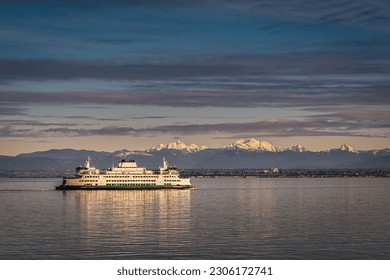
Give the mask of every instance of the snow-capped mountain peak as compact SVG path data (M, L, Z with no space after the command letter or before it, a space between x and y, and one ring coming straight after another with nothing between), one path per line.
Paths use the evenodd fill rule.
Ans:
M293 146L292 146L286 149L286 151L301 152L305 152L309 151L308 149L300 145L295 145Z
M166 144L161 144L157 146L151 148L146 151L148 152L155 151L159 151L164 149L175 150L180 150L190 152L197 152L205 149L209 149L205 146L200 146L200 147L194 144L187 145L180 140Z
M115 157L123 158L130 157L135 155L150 156L152 155L146 152L140 151L130 151L126 149L121 149L123 150L119 150L112 153L112 156Z
M252 151L259 151L276 152L280 149L277 148L268 142L264 141L260 141L256 139L252 138L248 138L246 139L240 139L231 144L228 145L223 148L228 149L236 149Z
M353 148L352 147L345 144L341 145L340 148L332 149L331 149L326 152L334 152L341 151L353 153L358 153L358 151Z
M345 144L343 144L339 149L343 151L354 152L356 152L356 150L350 146L349 146Z

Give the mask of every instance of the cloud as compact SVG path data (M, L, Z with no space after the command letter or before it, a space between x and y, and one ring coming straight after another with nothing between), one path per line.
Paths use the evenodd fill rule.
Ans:
M336 118L332 117L318 119L317 117L300 120L284 119L272 119L263 121L249 122L237 122L209 124L194 124L172 125L165 125L137 128L126 126L106 126L99 128L87 128L84 126L78 126L59 127L52 124L55 127L48 128L42 124L42 128L28 129L15 128L9 125L0 128L0 135L4 137L26 137L49 136L53 137L60 136L129 136L137 137L166 134L179 135L200 135L216 133L219 134L246 134L250 135L259 134L269 137L281 136L285 137L300 136L358 136L369 137L373 136L371 130L381 129L380 135L376 134L375 136L388 137L390 133L386 130L390 127L389 122L385 123L369 122L362 123L351 120ZM32 125L37 126L34 122ZM28 123L23 124L28 126Z
M94 1L80 0L73 3L88 8L96 7L96 5L107 6L132 7L135 6L143 7L168 8L210 9L217 10L238 11L250 14L261 15L272 17L277 17L292 18L327 24L352 24L366 26L380 27L388 29L390 21L390 14L387 0L373 0L369 1L359 0L343 0L345 1L333 0L324 1L318 0L297 0L293 1L285 0L243 0L239 1L223 0L200 0L196 1L188 0L168 0L164 1L158 0L150 0L146 1L138 0L100 0Z
M324 114L312 115L310 118L313 120L323 120L323 119L340 121L346 124L349 124L346 129L355 130L380 130L383 131L378 134L389 135L390 131L390 111L379 107L372 108L356 107L350 106L352 107L325 108L315 108L319 111L325 112Z
M387 74L390 72L389 57L381 53L368 53L350 54L340 51L331 53L302 53L255 55L235 55L198 58L187 57L175 62L167 63L153 63L145 61L121 62L116 61L82 60L24 59L0 59L0 82L46 80L72 80L76 79L117 80L133 81L144 80L161 80L168 81L173 79L198 78L225 78L270 77L276 75L289 75L292 79L296 75L306 75L310 77L317 75Z
M29 127L28 129L24 128L17 128L13 126L7 125L4 126L0 126L0 136L3 137L38 137L43 134L42 133L38 133L34 131L32 131Z
M5 125L9 127L15 126L19 126L38 127L57 126L65 126L65 127L74 125L73 123L53 122L44 122L32 120L28 120L10 119L6 119L4 120L0 120L0 124L1 124Z
M16 115L18 116L22 115L26 115L26 109L13 106L1 106L1 103L0 106L0 117L1 115L6 116L12 116Z
M265 136L281 136L285 137L294 136L328 136L332 135L355 136L370 136L369 130L378 128L381 129L385 126L382 124L371 123L369 126L368 123L362 124L356 122L343 120L330 119L309 119L301 120L276 119L256 122L236 123L205 124L175 125L161 126L144 130L148 132L161 133L186 134L184 135L198 134L221 133L239 134L246 133L252 134L255 133L261 134ZM389 128L389 124L387 124L387 128Z
M346 0L342 1L336 0L322 1L318 0L312 1L303 0L293 1L283 0L279 1L265 0L247 0L243 1L237 1L237 3L232 3L230 7L253 13L273 16L284 17L291 17L304 19L325 24L334 24L338 23L363 25L367 26L381 26L385 28L390 22L388 4L384 0L370 1L370 2L359 0ZM222 0L218 3L228 3L228 1Z
M146 1L140 0L97 0L92 2L88 0L81 0L79 1L66 1L77 5L91 8L97 5L106 6L117 6L121 7L132 6L155 7L167 7L172 8L177 7L186 8L211 8L217 10L230 10L263 15L282 17L292 17L327 23L346 23L378 25L385 25L389 23L389 15L388 2L385 0L373 0L369 1L359 0L343 0L345 1L333 0L324 1L318 0L297 0L293 1L285 0L243 0L239 1L223 0L200 0L196 1L188 0L150 0ZM1 1L4 3L13 3L16 1ZM22 2L30 3L27 0L19 0L18 2ZM57 1L58 4L64 1Z
M120 105L132 105L185 107L290 107L352 105L363 105L367 106L389 104L390 102L390 97L386 91L371 91L367 92L358 90L351 92L343 90L339 92L313 92L301 93L297 92L277 89L270 89L266 91L260 90L249 91L229 90L223 91L187 90L163 92L155 91L102 92L65 92L61 93L13 92L4 92L0 94L0 102L5 102L17 104L68 104L79 105L83 104Z
M291 107L335 105L378 105L390 103L390 82L388 78L390 71L389 58L380 54L363 54L358 56L339 53L327 54L312 53L308 54L227 56L208 58L201 62L190 59L170 64L158 64L105 61L18 60L0 59L0 102L4 104L27 104L31 103L96 105L119 104L197 107L201 106L238 107L286 106Z

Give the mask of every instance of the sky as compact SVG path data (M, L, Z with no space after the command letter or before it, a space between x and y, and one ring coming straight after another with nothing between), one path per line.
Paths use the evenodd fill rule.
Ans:
M252 137L285 148L298 144L315 151L330 149L347 144L359 150L390 148L390 2L385 0L330 0L326 1L250 0L146 1L134 0L59 1L10 1L0 1L0 155L13 155L41 150L69 148L113 151L121 149L142 150L164 143L180 140L186 143L216 147L224 146L240 138Z

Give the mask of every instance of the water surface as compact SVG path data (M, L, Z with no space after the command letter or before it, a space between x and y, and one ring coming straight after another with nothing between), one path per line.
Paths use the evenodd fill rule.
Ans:
M61 179L16 179L0 178L0 259L390 259L390 178L288 178L240 178L192 179L197 188L193 190L121 191L55 191L53 187L61 183Z

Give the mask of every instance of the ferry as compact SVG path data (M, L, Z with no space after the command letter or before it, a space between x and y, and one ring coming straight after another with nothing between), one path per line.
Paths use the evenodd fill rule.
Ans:
M118 166L103 170L100 170L92 166L90 157L88 157L84 166L76 167L76 175L71 177L64 177L61 185L56 187L57 190L140 190L149 189L147 190L166 189L191 189L195 187L191 183L189 178L180 178L180 175L176 167L170 167L165 158L163 160L163 164L158 171L149 170L143 167L138 167L136 161L122 159L118 164Z

